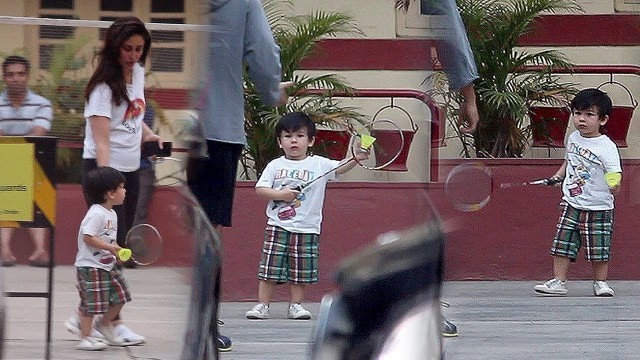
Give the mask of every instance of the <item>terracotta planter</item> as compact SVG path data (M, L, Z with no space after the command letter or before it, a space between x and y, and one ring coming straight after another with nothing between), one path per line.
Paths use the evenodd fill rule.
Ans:
M381 120L380 126L384 126L387 121L386 126L391 125L391 129L377 128L371 129L371 135L375 137L378 147L374 144L373 148L377 167L382 166L381 170L390 171L408 171L407 162L409 152L413 138L418 129L411 115L403 108L392 103L379 109L374 115L373 120L375 125L376 119ZM411 128L410 130L403 130L390 120L384 119L378 119L381 113L387 109L400 111L409 121ZM396 150L391 153L383 153L380 149L400 149L400 153ZM432 121L432 125L435 122L441 123L440 121Z
M627 147L627 143L626 140L630 124L634 111L638 104L637 100L633 96L630 90L624 85L611 79L611 80L598 86L598 90L607 85L613 85L621 87L626 92L629 97L630 105L614 105L610 114L608 122L604 126L605 132L618 147Z
M376 143L381 145L382 148L389 149L396 149L402 146L400 153L393 161L390 160L397 154L393 153L383 153L379 151L376 151L376 147L374 144L374 149L376 164L376 166L381 166L391 161L389 165L383 167L382 170L391 171L408 171L407 164L407 160L412 140L416 131L414 130L402 130L402 136L395 130L381 130L372 130L371 133L376 139Z
M570 116L570 109L565 107L530 107L530 115L534 147L564 147L564 140Z
M322 129L318 129L316 133L316 140L312 149L314 153L325 156L334 160L341 160L345 158L348 150L350 138L349 132L345 131Z
M635 108L635 106L613 106L608 122L604 126L605 132L618 147L627 147L626 139Z

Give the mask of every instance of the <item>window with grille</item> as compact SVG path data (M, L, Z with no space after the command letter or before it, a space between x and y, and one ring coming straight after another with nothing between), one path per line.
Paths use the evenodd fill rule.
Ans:
M640 0L615 0L614 4L616 12L621 12L640 13Z
M446 23L444 15L434 15L438 13L437 9L433 8L431 1L423 1L412 1L407 11L401 10L396 10L396 34L399 36L436 38L443 35Z
M151 50L151 71L158 72L182 72L184 64L184 32L180 31L166 30L151 30L151 34L153 46ZM174 24L184 24L184 17L156 17L152 13L151 22L155 23Z
M48 69L50 65L52 55L56 45L62 44L66 40L74 38L76 28L67 26L40 25L38 28L38 37L41 40L38 47L38 69ZM41 9L46 12L41 13L39 17L53 19L73 19L78 18L72 13L73 1L50 1L42 0L42 5L48 7Z
M135 15L145 22L172 24L184 24L186 19L185 8L185 0L148 0L139 2L130 0L60 0L39 0L37 17L61 19L79 19L113 21L121 17ZM152 42L151 52L147 64L151 71L163 73L181 73L185 71L185 35L183 31L173 30L151 30ZM40 25L37 32L38 44L37 52L38 58L37 64L40 69L48 69L55 46L77 36L77 29L73 27L48 25ZM98 40L103 40L106 29L96 29Z
M66 9L70 10L74 9L74 1L72 0L40 0L40 8L43 9Z
M133 9L133 0L100 0L100 11L124 11L131 12Z

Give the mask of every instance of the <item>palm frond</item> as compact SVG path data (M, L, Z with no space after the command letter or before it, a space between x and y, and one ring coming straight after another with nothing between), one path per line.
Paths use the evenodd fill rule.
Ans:
M264 0L263 5L267 19L274 33L278 31L282 28L286 26L287 22L286 20L287 14L293 7L293 2L290 0Z
M295 69L298 69L301 61L315 53L317 47L315 42L327 37L333 37L339 34L362 34L362 32L355 23L352 17L341 13L329 13L321 11L315 11L311 15L288 17L289 27L275 34L276 40L281 48L281 59L284 76L290 77Z
M302 16L288 16L283 5L290 5L291 0L267 0L264 4L275 39L281 50L280 56L283 79L292 80L294 84L290 91L290 102L285 106L274 108L266 106L262 103L250 78L245 74L244 78L245 88L245 130L247 137L247 145L241 159L244 176L248 179L253 176L259 176L268 162L280 154L275 135L275 125L283 114L294 111L303 111L310 114L316 122L329 126L338 119L358 120L361 116L356 109L343 106L332 97L333 92L348 93L354 90L345 80L335 74L326 74L315 76L298 73L301 61L311 56L317 51L317 41L342 34L361 35L362 31L357 26L352 17L346 14L318 11ZM327 89L326 93L315 95L305 93L304 89Z
M574 65L562 54L554 50L531 51L518 49L519 39L531 30L538 16L559 11L580 11L580 6L573 0L457 0L458 6L468 32L470 43L477 63L479 79L475 83L477 94L478 109L481 119L473 140L475 156L508 157L520 157L531 134L528 124L528 106L535 102L551 104L563 103L575 89L575 84L560 81L551 71L556 68L570 68ZM454 96L440 96L450 103L446 106L456 108L458 99ZM450 120L456 121L457 111L452 111L447 113ZM468 139L459 134L464 147L468 144ZM538 66L531 70L530 65Z

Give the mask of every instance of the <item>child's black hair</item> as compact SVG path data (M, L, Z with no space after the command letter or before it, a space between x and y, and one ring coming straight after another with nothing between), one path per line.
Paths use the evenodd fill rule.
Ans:
M598 109L598 114L600 118L610 115L612 108L612 102L609 96L604 92L595 88L588 88L577 93L571 102L571 111L578 110L582 111L594 106Z
M116 191L120 185L125 183L125 176L117 170L110 167L98 167L98 168L91 170L87 175L85 190L90 203L93 204L103 204L106 200L106 196L109 191Z
M279 138L282 132L289 132L289 133L297 131L303 128L307 128L307 134L310 139L315 137L316 133L316 128L315 124L309 115L305 113L301 112L294 112L283 115L278 122L275 129L276 138Z

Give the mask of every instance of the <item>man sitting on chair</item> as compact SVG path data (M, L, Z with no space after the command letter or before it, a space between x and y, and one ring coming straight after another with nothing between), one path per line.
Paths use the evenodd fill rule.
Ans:
M26 58L19 56L8 56L2 64L3 79L6 86L5 90L0 93L0 136L45 136L50 129L53 113L51 102L47 99L32 92L28 87L30 64ZM33 266L48 266L49 260L49 255L45 247L47 232L47 228L30 228L29 231L34 243L34 250L29 259L29 264ZM16 264L16 259L11 250L10 241L15 229L11 228L0 228L0 259L3 266L12 266Z

